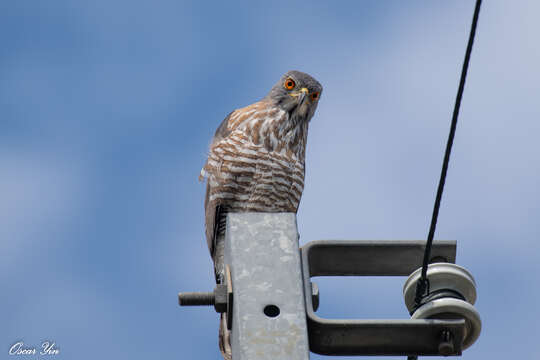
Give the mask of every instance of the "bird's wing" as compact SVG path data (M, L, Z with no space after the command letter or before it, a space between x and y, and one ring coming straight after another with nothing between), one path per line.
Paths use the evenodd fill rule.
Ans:
M213 256L214 241L218 223L219 225L219 219L221 215L221 206L213 206L210 209L209 199L211 187L210 188L210 183L208 180L206 188L205 201L204 205L205 209L205 228L208 247L211 254ZM212 140L212 145L226 138L231 132L229 124L231 117L236 111L236 110L226 116L217 129ZM200 174L199 179L201 181L207 176L208 160L203 167Z
M206 237L209 250L212 257L214 252L215 238L217 236L220 224L224 224L224 218L226 214L224 205L217 203L210 204L209 197L210 197L211 185L209 181L207 181L205 200L205 225ZM221 142L226 140L229 136L242 122L242 115L248 107L241 109L235 110L228 114L218 127L213 137L210 150ZM216 170L211 167L207 161L200 172L199 180L201 181L209 175L209 172L215 172Z
M221 123L217 129L213 138L210 148L210 153L207 161L201 171L199 178L200 181L212 175L214 180L218 181L220 173L220 167L209 163L213 153L213 149L228 141L232 134L236 131L242 131L240 125L247 121L258 111L266 106L265 101L260 101L246 107L231 112ZM207 183L205 201L205 226L207 242L211 255L214 256L215 237L220 231L224 231L223 226L227 208L225 201L210 201L210 193L212 189L212 185L209 179Z

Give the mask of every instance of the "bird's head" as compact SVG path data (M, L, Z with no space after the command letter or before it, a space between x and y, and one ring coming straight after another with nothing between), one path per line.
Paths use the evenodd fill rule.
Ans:
M322 92L322 85L316 80L308 74L298 71L293 71L288 72L282 76L279 82L274 85L267 97L269 99L284 110L289 113L289 119L296 121L309 121L313 116Z

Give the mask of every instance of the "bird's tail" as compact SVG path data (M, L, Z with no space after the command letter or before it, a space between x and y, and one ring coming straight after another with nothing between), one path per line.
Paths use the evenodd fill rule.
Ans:
M222 354L224 360L232 360L232 351L230 343L230 332L227 328L227 322L226 313L222 313L220 318L219 335L219 347Z

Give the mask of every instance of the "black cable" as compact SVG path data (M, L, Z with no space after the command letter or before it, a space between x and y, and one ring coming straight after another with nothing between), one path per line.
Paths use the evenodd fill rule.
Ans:
M437 222L441 200L444 188L453 141L455 136L456 129L460 106L462 98L471 54L474 41L481 3L481 0L477 0L476 3L463 65L453 113L450 131L448 138L438 187L430 226L423 260L422 272L421 277L417 284L416 295L415 299L419 304L427 289L429 293L429 284L427 280L427 270L431 252L432 244Z
M443 192L448 168L451 151L456 130L460 106L462 98L470 59L481 5L482 0L477 0L476 3L463 65L452 117L451 125L446 147L442 168L435 201L423 261L421 277L417 283L415 298L415 302L417 307L422 303L422 298L429 294L429 282L427 278L427 273L433 240L435 231ZM408 360L416 360L418 356L408 356Z

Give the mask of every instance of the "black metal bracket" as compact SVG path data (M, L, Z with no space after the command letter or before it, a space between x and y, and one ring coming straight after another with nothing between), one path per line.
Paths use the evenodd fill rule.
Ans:
M421 265L426 241L347 241L325 240L310 242L301 248L302 268L310 350L315 353L328 355L461 355L465 320L424 319L420 320L405 319L401 320L326 319L316 316L312 296L311 277L316 276L408 276ZM439 241L433 243L431 262L455 262L456 248L456 241Z

